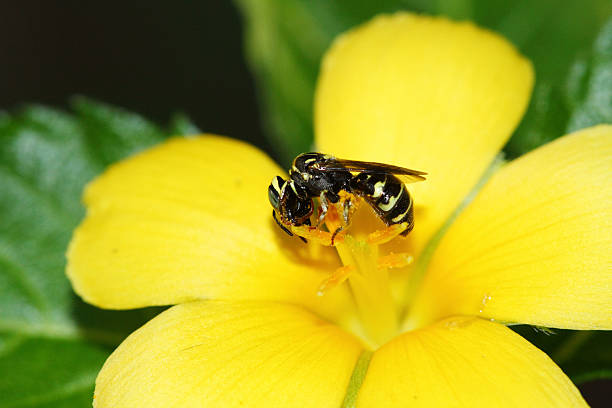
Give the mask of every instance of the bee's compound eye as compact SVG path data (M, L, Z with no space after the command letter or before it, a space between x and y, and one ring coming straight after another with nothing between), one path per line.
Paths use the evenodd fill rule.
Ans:
M282 185L286 182L280 177L276 176L272 181L268 189L268 194L269 200L274 209L279 209L280 203L280 198Z
M272 185L270 185L268 190L268 194L269 200L272 206L276 209L278 209L280 204L280 197L278 192L274 189Z

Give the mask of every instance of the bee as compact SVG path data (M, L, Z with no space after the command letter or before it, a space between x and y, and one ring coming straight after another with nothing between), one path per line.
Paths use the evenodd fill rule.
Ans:
M274 220L283 231L292 236L292 232L284 225L292 225L296 226L305 225L310 225L310 218L313 212L313 202L312 197L308 195L308 191L291 180L285 180L279 176L275 176L268 189L268 194L269 200L273 208L272 215ZM307 242L303 237L299 237L302 241ZM278 212L280 220L275 216Z
M325 217L330 203L338 203L342 192L362 198L371 206L379 218L388 226L405 223L407 227L400 235L405 236L414 228L413 200L405 185L407 183L425 180L425 172L379 163L340 159L321 153L303 153L296 157L289 172L289 180L285 180L278 176L273 180L268 190L270 201L273 207L273 216L278 225L286 232L292 235L285 225L297 226L310 225L310 219L313 212L313 198L320 198L321 212L316 227ZM349 199L344 201L344 225L334 232L333 237L349 224L349 216L352 203ZM277 211L280 216L280 223L276 216Z

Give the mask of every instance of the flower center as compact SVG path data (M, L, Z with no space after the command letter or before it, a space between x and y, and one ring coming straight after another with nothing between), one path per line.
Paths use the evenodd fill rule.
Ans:
M375 349L402 332L416 329L428 323L421 318L414 318L415 313L412 308L417 293L420 288L432 256L443 235L456 218L469 203L490 177L504 162L502 155L496 157L472 190L449 216L420 252L418 262L410 270L401 293L395 299L392 294L388 269L406 267L414 261L412 255L407 253L391 253L381 256L379 246L390 241L407 230L409 226L406 222L392 225L376 230L372 221L373 215L353 214L358 208L369 209L368 205L358 205L364 201L353 194L343 191L339 192L340 199L336 204L328 203L327 210L320 213L319 221L324 220L327 231L317 225L286 226L296 235L323 245L335 247L343 264L320 285L318 295L322 296L331 289L347 281L354 299L363 330L354 329L354 333Z
M361 228L355 228L356 233L344 233L337 238L334 244L343 265L322 284L319 294L321 295L332 287L347 281L355 302L364 331L365 340L374 347L380 346L398 334L399 326L399 317L398 308L392 296L389 278L389 268L406 266L412 262L412 257L406 254L390 254L386 256L380 257L379 246L394 238L405 229L406 225L399 224L371 233L360 233ZM343 225L338 214L342 204L330 205L325 221L328 231L335 231Z
M379 247L395 238L410 227L407 222L381 227L380 219L376 217L368 205L360 205L363 200L349 193L341 192L339 201L334 204L330 203L324 216L324 221L327 231L318 226L288 226L294 234L326 246L335 246L343 266L335 270L319 287L318 295L323 296L335 287L347 282L353 297L362 327L357 334L374 349L396 336L400 331L400 305L395 300L392 294L388 269L405 267L412 263L413 257L406 253L389 253L381 257ZM410 285L418 285L418 281Z

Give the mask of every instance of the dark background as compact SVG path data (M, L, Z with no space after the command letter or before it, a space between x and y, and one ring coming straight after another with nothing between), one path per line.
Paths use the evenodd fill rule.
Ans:
M40 103L68 110L71 95L80 94L137 112L164 126L175 112L184 112L202 131L226 135L248 141L270 152L270 148L263 136L253 80L245 62L242 47L242 19L231 2L219 0L166 2L133 0L128 2L26 1L0 3L0 110L15 110L26 103ZM579 387L591 405L605 406L610 397L610 382L596 381Z
M126 108L164 125L173 113L184 111L203 131L227 135L249 141L263 148L267 148L261 129L253 81L243 57L241 18L231 2L221 0L164 2L133 0L121 2L38 1L0 2L0 110L14 110L24 103L35 102L68 109L70 96L80 94Z

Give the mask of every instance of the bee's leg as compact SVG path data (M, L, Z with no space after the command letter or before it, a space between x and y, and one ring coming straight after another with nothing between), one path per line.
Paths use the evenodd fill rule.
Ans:
M412 255L404 252L396 253L391 252L387 255L379 258L377 264L378 268L399 268L407 266L411 264L414 260Z
M321 230L315 227L304 225L299 226L290 226L291 232L296 235L300 237L325 246L334 246L334 241L332 238L332 234L326 231ZM342 237L337 237L336 242L341 238Z
M344 228L344 226L341 226L335 230L331 236L331 241L332 247L334 244L337 236Z
M347 203L351 201L348 199L344 201L343 206L343 218L342 216L343 223L337 228L334 231L331 238L333 244L337 235L345 229L348 225L348 208Z
M315 228L318 228L324 220L327 214L329 206L328 201L326 197L324 192L321 192L320 197L320 203L321 205L320 212Z
M323 296L325 293L343 283L349 276L353 272L354 268L350 265L346 265L338 268L327 278L321 283L318 289L317 294L319 296Z
M380 245L388 242L404 232L409 226L408 222L404 222L399 224L393 224L383 229L374 232L369 234L367 239L367 243L370 244Z
M290 236L291 236L295 235L285 226L280 222L279 221L276 216L276 213L273 209L272 215L274 220L280 228ZM297 235L299 239L303 241L305 243L307 243L307 241L304 237Z
M353 208L353 203L351 199L351 197L347 197L344 201L343 206L343 213L344 227L348 226L350 223L350 218L351 212Z
M353 208L353 202L350 195L341 197L343 198L342 206L343 204L342 220L343 222L340 227L336 228L332 235L332 245L335 240L336 236L341 232L350 226L350 218Z

